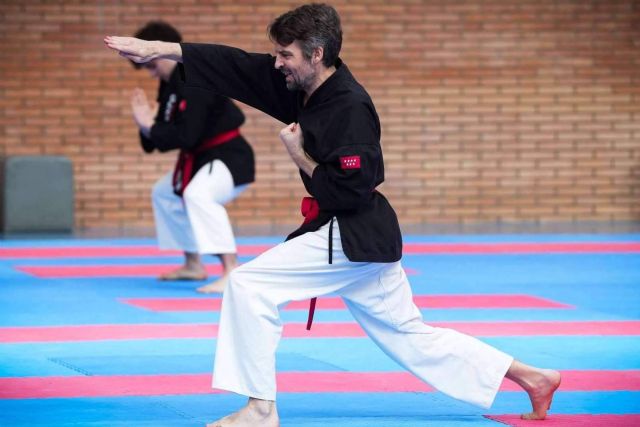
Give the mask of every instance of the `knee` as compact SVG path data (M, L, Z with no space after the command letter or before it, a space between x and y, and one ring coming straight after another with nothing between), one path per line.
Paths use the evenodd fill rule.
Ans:
M244 282L243 266L241 265L234 269L229 273L228 284L230 286L239 286L236 284L240 283Z
M256 291L254 284L255 280L252 280L252 274L250 269L244 265L240 265L230 272L227 287L235 293L240 293L246 296L254 294Z
M185 203L189 205L195 205L212 204L213 202L207 197L206 192L201 189L199 189L195 186L190 186L188 185L185 189L182 196Z

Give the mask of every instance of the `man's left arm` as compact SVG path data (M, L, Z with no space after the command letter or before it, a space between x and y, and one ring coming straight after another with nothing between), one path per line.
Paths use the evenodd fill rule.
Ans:
M295 123L292 123L281 130L280 137L286 148L291 158L298 167L301 170L310 177L313 175L313 172L318 165L312 158L308 156L303 147L303 141L302 131L299 124Z
M333 140L325 142L335 148L316 162L308 157L304 151L295 155L290 154L298 166L311 178L308 190L317 201L321 209L336 211L348 211L357 210L370 200L371 194L383 179L383 163L379 140L379 130L377 116L366 106L352 106L335 115L338 119L330 125L331 132L324 136Z

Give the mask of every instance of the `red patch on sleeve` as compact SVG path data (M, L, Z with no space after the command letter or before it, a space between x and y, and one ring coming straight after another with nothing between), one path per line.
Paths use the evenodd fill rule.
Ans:
M352 156L344 156L340 157L341 168L344 169L360 169L361 166L360 157L359 155L354 155Z
M187 105L186 100L182 99L184 100L180 101L178 108L179 108L179 111L184 112L186 109Z

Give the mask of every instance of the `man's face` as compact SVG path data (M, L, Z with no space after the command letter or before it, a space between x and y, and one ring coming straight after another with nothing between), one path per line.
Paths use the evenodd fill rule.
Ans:
M292 91L297 90L301 90L305 91L312 86L312 84L316 77L316 71L312 64L310 59L305 58L297 40L287 46L283 46L277 43L274 44L276 59L275 64L275 68L282 72L285 76L287 88Z
M171 75L174 69L178 62L166 59L156 59L142 65L149 72L150 76L165 81L169 81Z

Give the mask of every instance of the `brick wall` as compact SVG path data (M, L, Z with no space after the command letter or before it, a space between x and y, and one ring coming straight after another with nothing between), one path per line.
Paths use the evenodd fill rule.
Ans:
M387 180L382 189L395 206L403 225L433 223L623 221L640 219L640 5L637 1L595 1L527 0L520 1L338 0L333 3L342 15L345 34L342 57L373 97L382 121ZM76 184L76 219L78 227L150 226L152 222L149 194L152 183L172 166L174 154L142 155L127 101L132 87L141 86L153 97L156 83L102 46L103 34L130 35L148 19L166 19L178 27L188 41L214 41L254 51L272 51L265 32L271 19L299 3L274 0L186 0L80 1L4 0L0 5L1 58L0 73L0 146L3 154L64 154L73 160ZM248 121L242 130L253 144L258 160L257 182L229 207L237 227L290 225L299 223L298 200L305 192L276 135L282 125L243 105Z

